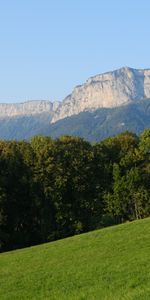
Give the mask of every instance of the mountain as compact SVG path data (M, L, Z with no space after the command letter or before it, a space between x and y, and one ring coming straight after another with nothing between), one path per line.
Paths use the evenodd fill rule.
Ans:
M70 116L79 114L80 112L98 109L99 108L108 108L117 107L131 102L135 102L141 100L145 98L150 98L150 69L140 70L127 67L123 67L123 68L110 72L94 76L90 78L82 85L77 86L70 95L65 98L62 102L38 101L31 101L23 103L9 104L0 103L0 118L7 117L13 117L27 115L33 115L41 113L48 112L51 116L51 123L54 123L59 120Z
M92 141L97 141L109 136L111 136L126 130L130 130L138 134L150 125L150 69L140 70L126 67L120 69L91 77L82 85L76 87L70 95L65 98L62 102L38 101L31 101L23 103L9 104L0 103L0 139L27 139L35 135L40 134L49 135L53 137L57 137L63 134L78 135Z
M10 104L0 103L0 118L11 117L25 116L30 115L32 116L37 114L41 114L47 112L52 117L55 112L57 109L60 103L58 102L52 102L43 100L33 100L35 101L30 101L22 103L18 103Z
M14 117L8 117L0 118L0 139L4 139L8 140L15 139L17 140L28 139L35 135L47 135L50 125L51 118L51 114L48 112L42 112L44 113L40 113L31 115L21 115Z
M117 107L131 102L135 102L144 98L150 98L150 69L144 70L139 70L126 67L121 68L121 69L110 72L92 77L87 80L83 85L78 86L73 90L72 94L66 97L58 107L54 114L52 119L52 123L64 118L74 115L78 114L83 111L95 110L102 107L107 108Z
M120 133L124 131L131 131L139 135L145 128L150 128L150 99L145 99L147 100L142 100L135 103L130 103L127 105L122 106L113 108L101 108L96 110L90 111L82 112L76 115L60 120L55 123L50 125L47 129L47 134L55 138L64 135L73 135L82 137L92 142L96 142L106 138Z
M50 136L54 138L58 137L62 135L73 135L82 137L92 142L99 141L109 136L113 136L126 130L134 132L138 134L142 132L146 128L150 127L150 98L145 100L137 101L135 104L134 102L119 107L113 108L100 108L100 109L82 112L77 115L65 118L54 123L50 124L51 120L51 116L49 112L45 112L33 115L28 115L13 117L0 118L0 139L16 139L18 140L23 139L28 139L35 135L41 134Z

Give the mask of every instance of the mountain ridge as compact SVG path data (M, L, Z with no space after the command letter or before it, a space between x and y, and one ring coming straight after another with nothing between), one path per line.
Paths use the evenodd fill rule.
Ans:
M132 101L141 100L145 98L150 98L150 69L137 69L131 68L126 66L116 70L96 75L89 78L81 85L76 86L73 90L71 94L64 98L63 102L56 101L52 102L47 100L34 100L21 103L8 104L2 103L0 105L0 118L9 116L9 117L21 115L31 115L40 113L45 112L49 112L51 116L51 123L54 123L61 119L75 115L79 114L80 112L94 110L104 107L107 108L117 107L122 105L127 104Z
M51 102L47 100L32 100L30 101L18 103L0 103L0 118L5 117L15 117L21 115L34 115L39 113L48 112L52 115L55 111L57 108L59 104L59 102Z
M62 119L54 123L50 124L51 120L51 116L48 112L40 113L42 114L24 116L10 117L0 119L0 139L12 140L16 140L29 139L33 136L38 135L43 135L50 136L53 138L57 138L63 135L70 135L79 136L91 142L97 142L106 138L120 133L124 131L131 131L139 135L145 128L150 128L150 98L145 100L137 101L136 103L132 102L126 105L114 108L101 108L96 110L90 111L85 111L73 116Z
M82 85L75 87L72 93L63 100L58 107L52 119L52 123L69 116L74 115L86 110L102 108L103 107L108 108L117 107L128 103L132 101L140 100L144 98L150 98L150 69L135 69L127 67L123 67L114 71L108 72L91 77Z
M84 138L92 142L98 141L126 130L132 131L138 134L146 128L150 127L150 69L136 69L124 67L117 70L90 77L84 84L76 86L72 93L65 98L62 102L53 102L46 100L36 100L20 103L8 104L0 103L0 139L28 139L35 135L49 135L54 138L64 135L76 135Z

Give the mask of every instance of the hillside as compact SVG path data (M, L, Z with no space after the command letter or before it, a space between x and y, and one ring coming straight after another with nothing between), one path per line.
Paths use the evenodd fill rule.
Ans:
M150 262L149 258L150 248L150 219L147 219L138 221L91 232L51 243L6 253L0 255L0 299L33 299L74 300L101 299L109 300L136 299L141 300L146 299L150 299Z
M22 103L0 103L0 139L13 139L17 140L24 139L29 139L35 135L47 135L53 137L58 137L62 135L74 135L82 137L92 142L99 141L110 136L113 136L124 131L128 130L138 134L146 128L150 127L150 69L135 69L127 67L123 68L91 77L82 84L75 87L70 95L66 97L61 101L55 101L53 102L41 100L30 101Z
M126 130L131 131L137 134L141 133L145 129L150 127L150 99L145 99L134 103L132 103L118 107L114 108L101 108L96 110L90 111L82 112L77 115L65 118L54 123L50 124L51 120L51 115L47 112L31 115L26 115L14 117L0 118L0 139L5 139L9 140L14 139L18 140L23 139L29 139L35 135L46 135L51 137L56 138L62 135L71 135L83 137L87 140L92 142L99 141L108 137L113 136Z
M130 131L139 134L145 129L150 127L150 100L148 99L146 100L139 101L136 103L132 103L118 107L114 108L101 108L97 110L83 112L79 114L60 120L46 128L46 134L54 138L56 138L62 135L70 135L79 136L91 142L95 142L100 141L106 138L114 136L125 131Z
M44 112L40 114L39 114L23 116L11 117L0 118L0 139L9 140L20 140L24 139L27 140L33 136L38 135L45 134L48 132L50 125L51 116L48 112Z
M108 108L117 107L126 104L134 102L134 103L145 98L150 98L150 69L135 69L127 67L122 67L122 68L102 74L97 75L89 78L85 83L76 87L75 88L70 95L69 95L60 103L52 117L52 123L70 116L78 114L81 112L94 110L101 108Z

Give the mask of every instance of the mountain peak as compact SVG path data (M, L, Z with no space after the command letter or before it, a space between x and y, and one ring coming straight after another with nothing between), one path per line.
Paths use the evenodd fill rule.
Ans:
M121 70L126 70L124 71L133 70L135 69L128 66L124 66L119 69Z
M0 104L0 118L28 115L40 114L45 112L50 114L52 123L70 116L78 114L84 111L92 111L103 107L106 108L110 108L119 106L147 98L150 98L150 69L136 69L126 66L124 66L119 69L112 71L96 75L89 78L84 84L76 86L70 95L69 95L61 102L54 102L39 100L31 101L22 103L10 104Z
M104 107L109 108L120 106L132 102L146 98L150 98L150 69L144 70L135 69L125 66L119 69L101 74L91 77L82 85L78 86L73 90L72 94L65 98L56 111L52 119L53 123L59 120L79 113L87 110L91 110L100 108Z

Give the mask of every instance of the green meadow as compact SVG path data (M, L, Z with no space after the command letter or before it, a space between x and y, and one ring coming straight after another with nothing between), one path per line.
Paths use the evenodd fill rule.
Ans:
M37 246L0 254L0 299L24 299L79 300L90 300L94 299L103 300L132 299L136 300L150 299L150 218L103 229L61 240Z

